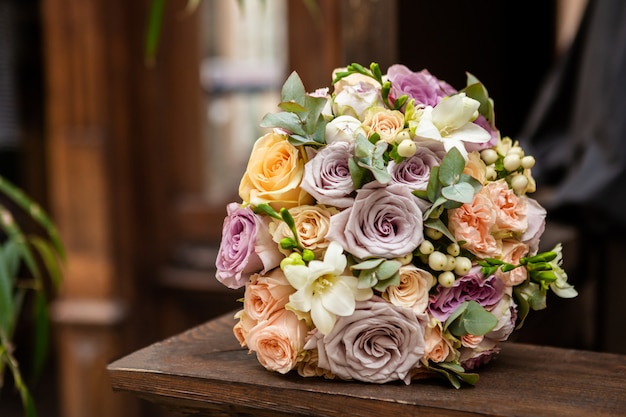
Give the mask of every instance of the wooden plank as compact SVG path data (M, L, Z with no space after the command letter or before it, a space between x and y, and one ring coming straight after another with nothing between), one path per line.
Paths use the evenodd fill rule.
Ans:
M388 416L393 415L418 416L617 416L626 414L626 356L507 342L503 344L500 356L481 370L477 386L456 390L438 380L415 381L409 387L399 382L381 385L300 377L294 373L283 375L266 371L246 350L241 348L232 334L233 316L229 314L131 354L110 364L108 370L114 391L126 392L175 410L206 415L216 412L234 416L246 413L259 416Z

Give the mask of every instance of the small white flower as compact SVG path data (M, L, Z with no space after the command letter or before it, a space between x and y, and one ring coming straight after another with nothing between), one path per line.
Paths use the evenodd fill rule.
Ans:
M358 289L358 279L350 275L343 275L347 265L347 260L342 247L336 242L331 242L322 261L315 260L310 262L308 266L300 265L286 265L283 270L288 281L297 291L290 296L287 308L303 312L310 312L313 324L324 334L328 334L332 329L338 316L350 316L355 311L356 301L363 301L369 299L374 294L370 288L364 289Z
M566 272L562 268L562 247L559 242L552 251L557 253L556 258L550 262L552 266L552 270L558 279L550 285L551 290L558 296L562 298L575 298L578 294L574 287L567 282L568 277Z

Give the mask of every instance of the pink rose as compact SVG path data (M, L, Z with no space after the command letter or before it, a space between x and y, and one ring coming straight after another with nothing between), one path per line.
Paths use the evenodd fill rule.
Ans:
M369 300L358 302L355 311L352 315L339 317L331 332L324 336L320 331L312 333L304 349L318 349L318 366L327 369L341 379L353 379L365 382L378 383L401 380L409 385L413 368L420 366L420 361L424 353L424 337L423 328L417 315L410 309L395 306L376 296Z
M526 205L526 199L518 197L508 185L506 180L502 179L494 182L491 182L484 186L480 193L487 195L491 199L496 215L496 232L508 237L510 234L519 235L526 231L528 225L526 215L527 208Z
M464 204L460 208L448 210L448 228L454 236L456 240L465 242L463 247L475 255L482 258L496 257L500 252L500 243L492 234L492 230L496 223L496 212L490 199L484 193L479 193L474 196L473 202Z
M365 187L358 190L353 206L331 217L330 230L326 237L329 241L337 241L348 252L358 258L378 257L383 258L389 258L402 257L414 251L424 239L423 234L422 210L418 204L418 198L413 195L408 187L400 184L391 184L385 187Z
M248 207L242 207L236 203L230 203L227 207L227 216L223 222L222 237L216 260L216 279L226 286L233 289L241 288L246 282L252 273L269 270L278 266L283 257L268 231L267 221L260 218Z
M298 355L304 345L308 329L304 320L299 320L295 313L283 309L276 312L267 320L261 321L248 332L246 340L250 351L256 352L258 362L267 369L284 374L293 369L297 365Z
M249 317L257 321L267 320L272 314L278 310L283 309L289 300L289 296L296 291L289 283L280 268L275 268L268 275L264 276L256 274L252 276L251 281L246 284L244 296L244 309Z

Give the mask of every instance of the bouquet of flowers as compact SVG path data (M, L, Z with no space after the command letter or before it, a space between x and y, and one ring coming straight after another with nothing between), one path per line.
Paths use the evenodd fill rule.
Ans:
M561 245L539 254L539 241L545 226L546 209L527 195L536 189L531 170L535 162L514 140L501 136L495 125L493 102L479 79L468 73L466 87L459 91L426 71L414 72L402 65L392 65L384 75L375 62L368 68L356 63L333 71L332 92L326 88L307 93L297 73L293 72L282 87L280 111L266 115L260 125L272 130L256 141L239 187L240 202L229 203L216 264L216 278L230 289L244 288L243 308L235 316L234 334L242 346L249 349L266 369L284 374L294 369L301 375L381 383L437 376L447 379L454 387L477 382L478 374L470 372L490 360L513 331L521 326L529 310L545 309L548 290L563 298L577 296L562 267Z

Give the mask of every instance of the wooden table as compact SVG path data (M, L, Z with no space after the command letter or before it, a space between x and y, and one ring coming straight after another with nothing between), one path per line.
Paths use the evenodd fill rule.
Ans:
M504 342L498 358L481 369L478 385L457 390L437 380L416 381L408 386L398 382L380 385L300 377L296 374L282 375L267 371L259 365L254 355L241 348L232 333L233 317L228 315L133 353L110 364L108 370L113 390L128 392L184 414L211 416L335 416L339 417L366 416L427 416L569 416L626 416L626 356Z

